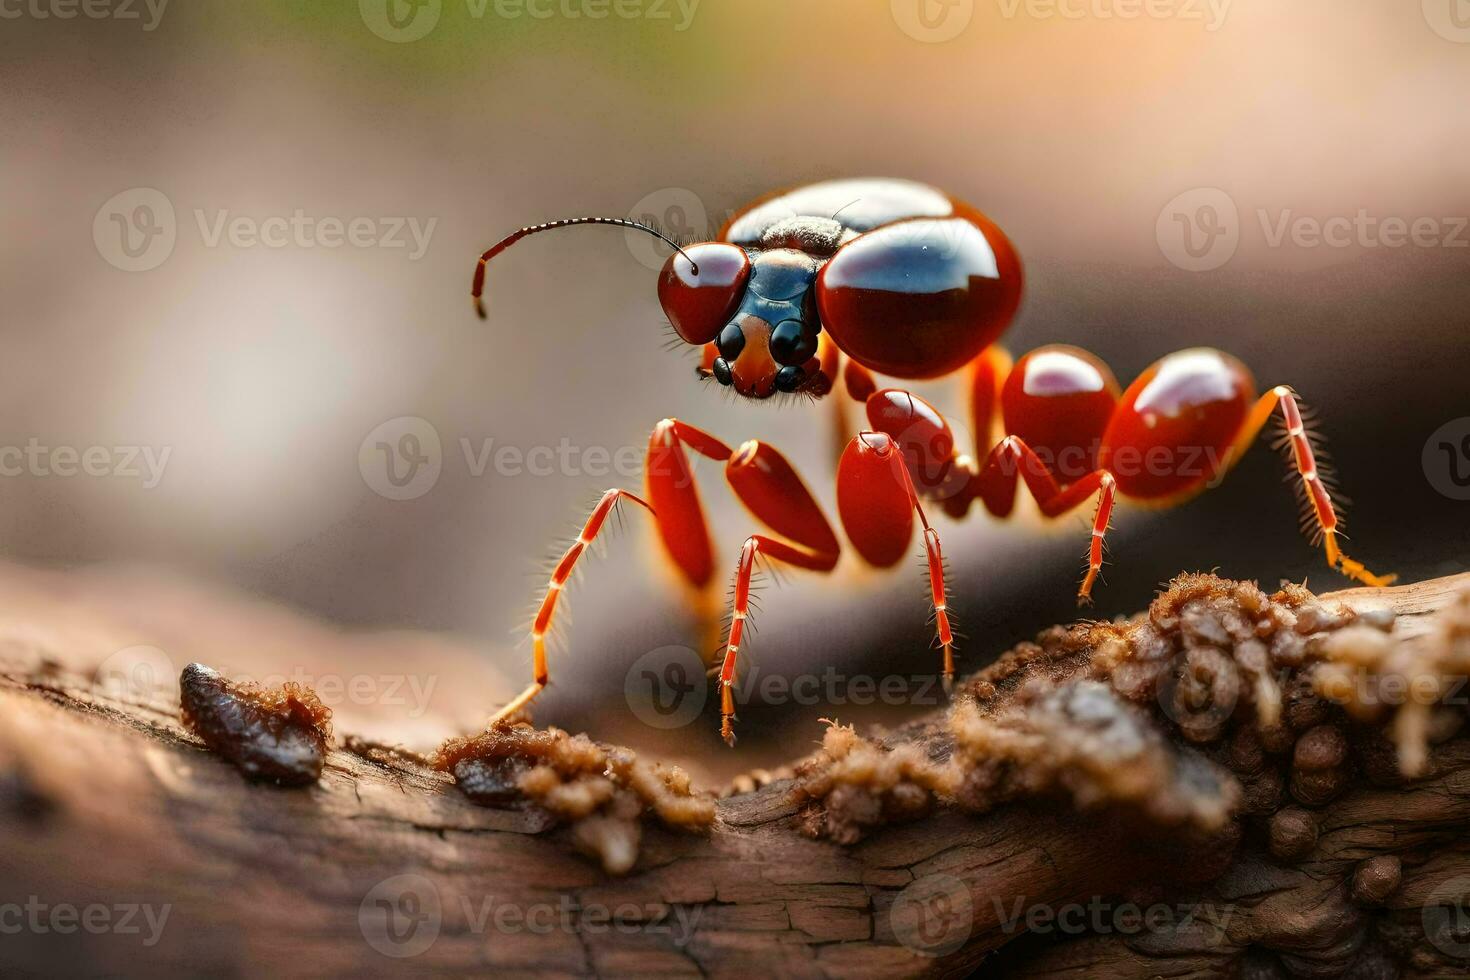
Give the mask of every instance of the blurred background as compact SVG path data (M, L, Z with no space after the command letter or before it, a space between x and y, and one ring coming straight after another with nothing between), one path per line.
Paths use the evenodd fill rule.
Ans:
M688 358L668 351L654 288L661 251L612 229L578 229L525 241L490 270L488 323L474 319L467 294L475 255L519 225L579 214L648 216L686 237L704 238L751 198L781 187L837 176L902 176L929 182L977 205L1005 228L1027 264L1027 291L1007 347L1073 342L1104 357L1124 384L1165 352L1214 344L1244 358L1262 386L1290 382L1318 412L1348 497L1349 554L1411 579L1465 570L1470 549L1470 358L1470 127L1470 8L1461 0L1296 0L863 0L257 0L253 3L0 0L4 340L0 371L0 549L13 564L44 568L49 588L108 603L128 635L175 667L212 654L223 669L340 674L366 668L313 632L261 659L248 634L229 636L229 655L184 639L174 621L243 602L284 603L330 635L436 635L374 665L438 682L429 724L391 704L350 705L378 735L423 745L477 723L529 678L528 608L545 582L541 567L605 486L640 487L639 461L653 423L677 415L733 443L756 436L779 444L829 506L834 469L823 408L738 404L695 382ZM778 760L818 738L817 717L893 722L931 708L934 665L918 568L876 575L848 555L832 577L801 575L766 593L751 668L766 677L836 676L837 693L743 708L736 753L719 744L714 701L676 725L640 721L632 666L699 643L680 592L659 566L647 518L628 512L627 530L585 569L536 719L677 756L715 777ZM1133 612L1174 572L1199 569L1328 589L1347 585L1299 535L1280 459L1262 446L1218 489L1172 512L1119 511L1095 616ZM941 521L968 670L1050 622L1070 620L1091 509L1045 526L1027 502L1013 520ZM703 466L704 497L728 567L753 524ZM921 386L968 438L968 410L954 386ZM899 677L886 701L851 682ZM35 596L11 586L12 615Z

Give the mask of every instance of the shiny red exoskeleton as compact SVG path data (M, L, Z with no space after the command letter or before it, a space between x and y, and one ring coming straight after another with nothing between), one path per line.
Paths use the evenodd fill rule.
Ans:
M676 248L658 278L658 299L680 339L703 350L698 374L757 400L785 392L819 398L840 388L865 405L869 428L848 440L837 468L837 509L848 539L864 560L877 567L892 567L909 550L916 518L922 529L936 629L946 679L953 674L953 643L939 536L923 509L925 500L960 518L977 499L996 517L1011 513L1018 483L1024 483L1046 517L1056 517L1097 498L1080 601L1087 601L1103 563L1103 541L1118 496L1156 507L1176 504L1216 484L1279 411L1305 503L1304 515L1334 568L1367 585L1388 583L1339 551L1340 524L1294 393L1280 385L1259 396L1247 367L1227 353L1205 347L1179 351L1154 363L1124 391L1102 360L1080 348L1050 344L1012 361L996 344L1019 308L1023 278L1021 262L1006 235L979 211L931 187L903 180L859 179L823 182L772 195L735 214L715 241L680 246L645 224L618 218L576 218L523 228L483 253L471 289L480 315L486 263L527 234L575 224L608 224L649 232ZM751 574L759 557L825 573L836 567L841 547L831 524L789 461L766 442L747 441L734 450L708 432L677 419L664 419L652 430L646 462L646 499L618 489L608 490L554 571L532 630L535 680L495 717L505 719L529 703L548 683L544 638L572 568L619 500L626 498L652 511L668 558L705 605L715 576L710 535L686 454L690 451L724 463L727 481L742 503L774 533L750 535L741 550L720 669L723 736L732 740L734 671L748 621ZM873 373L905 380L934 378L965 370L976 436L989 446L983 458L962 453L947 421L929 402L899 387L879 387Z

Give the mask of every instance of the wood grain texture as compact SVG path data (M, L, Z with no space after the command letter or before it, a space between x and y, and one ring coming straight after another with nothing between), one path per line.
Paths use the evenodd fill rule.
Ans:
M1354 868L1373 855L1410 855L1383 917L1423 943L1423 908L1436 891L1470 873L1470 739L1460 736L1435 748L1430 775L1406 788L1356 787L1319 812L1321 837L1310 861L1285 868L1247 850L1209 887L1141 892L1182 908L1230 911L1223 925L1206 914L1169 928L1103 932L1051 943L1012 921L1014 909L1057 908L1107 895L1136 894L1177 858L1136 837L1127 822L1033 804L1008 805L978 817L948 808L845 848L799 835L787 781L720 802L718 823L706 837L648 828L636 872L613 880L572 850L565 832L537 810L494 810L470 804L447 777L404 758L363 758L337 747L318 784L297 790L249 783L182 730L170 704L109 696L44 643L49 624L37 623L26 644L8 643L0 663L0 869L0 969L97 974L273 972L320 975L475 972L506 976L927 976L990 972L1034 976L1226 976L1264 949L1272 953L1259 975L1331 975L1332 943L1361 943L1363 908L1349 894ZM916 949L890 911L906 887L937 875L960 881L972 897L961 943L938 958ZM1334 595L1355 606L1390 605L1405 635L1420 633L1470 575L1384 590L1354 589ZM106 906L111 928L65 930L65 907ZM941 737L931 716L889 736L936 746ZM136 933L116 928L129 906L146 907L131 914ZM1427 959L1418 975L1442 975Z

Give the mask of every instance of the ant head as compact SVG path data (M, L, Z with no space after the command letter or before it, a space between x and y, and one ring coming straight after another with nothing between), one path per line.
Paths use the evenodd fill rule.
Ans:
M798 392L818 383L821 376L817 355L820 326L813 290L819 263L799 250L785 248L749 251L729 243L706 243L688 247L667 260L659 280L659 299L677 334L687 342L707 347L699 374L709 376L743 396L761 400L779 392Z
M743 396L764 400L779 391L822 394L831 386L816 355L821 328L813 288L820 263L802 250L790 247L747 248L726 242L707 242L682 247L651 227L628 219L585 217L559 220L520 229L487 250L477 264L472 290L478 314L485 318L482 298L487 262L521 238L543 231L580 224L612 225L642 231L659 238L675 250L661 271L658 286L659 300L675 331L685 342L705 348L700 374L713 377Z

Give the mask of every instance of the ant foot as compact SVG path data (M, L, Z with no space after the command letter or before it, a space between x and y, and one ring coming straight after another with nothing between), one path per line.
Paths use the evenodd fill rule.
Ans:
M1372 573L1362 563L1342 555L1337 568L1342 574L1365 585L1376 587L1385 587L1390 585L1398 579L1397 574L1379 575Z

